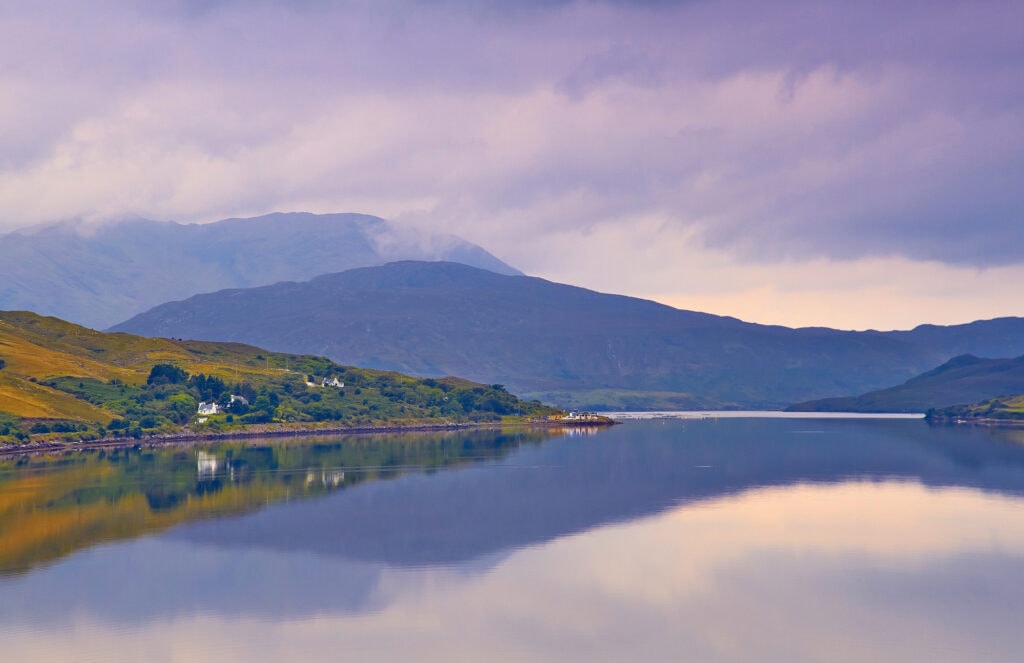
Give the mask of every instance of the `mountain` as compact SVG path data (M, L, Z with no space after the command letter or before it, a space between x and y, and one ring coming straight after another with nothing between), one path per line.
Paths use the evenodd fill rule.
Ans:
M108 433L134 436L181 432L183 426L195 431L234 430L250 424L290 424L294 427L314 427L322 421L333 427L362 427L388 423L438 423L456 421L499 421L503 415L545 416L554 412L551 408L518 400L500 385L483 385L452 377L424 380L393 373L338 365L323 357L277 354L242 344L145 338L126 334L107 334L30 312L0 312L0 445L34 438L89 439ZM197 419L199 403L219 403L207 417Z
M746 323L732 318L680 310L649 301L600 293L525 276L503 275L453 263L401 262L257 288L226 290L161 305L113 328L143 335L243 341L282 351L323 354L337 361L428 376L454 374L490 383L502 383L518 393L566 406L593 409L706 409L724 407L777 407L814 398L867 391L907 379L952 357L951 347L1000 356L1024 353L1024 319L1009 318L944 328L926 327L922 332L851 332L820 328L795 329Z
M430 235L397 226L379 218L360 214L277 213L254 218L230 219L208 224L192 225L135 220L89 229L66 224L0 236L0 309L34 311L102 329L158 304L225 287L251 287L283 281L308 279L320 274L404 259L455 261L506 274L519 273L479 247L451 235Z
M907 381L901 385L852 397L829 398L801 403L788 407L788 411L883 412L924 412L931 409L988 400L1003 395L1024 393L1024 356L1013 359L984 359L968 354L955 357L942 365Z

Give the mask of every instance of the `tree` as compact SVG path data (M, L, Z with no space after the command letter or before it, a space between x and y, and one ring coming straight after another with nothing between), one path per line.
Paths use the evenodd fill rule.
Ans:
M219 396L227 391L227 385L220 379L214 376L205 375L200 373L189 378L188 385L196 391L199 401L215 401Z
M153 366L147 379L147 384L151 385L170 384L177 384L185 382L187 378L187 373L182 369L176 366L169 364L157 364Z
M168 416L177 423L182 425L188 423L196 413L198 405L196 401L190 394L184 393L178 393L171 396L167 399Z

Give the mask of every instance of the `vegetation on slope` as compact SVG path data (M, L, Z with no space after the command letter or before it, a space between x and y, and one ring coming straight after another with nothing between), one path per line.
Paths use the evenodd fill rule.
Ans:
M558 410L518 399L500 385L483 385L456 378L418 379L395 373L342 366L319 356L278 354L239 344L148 339L126 334L104 334L59 320L24 312L0 312L0 359L6 364L0 371L0 442L24 442L33 439L93 439L106 435L140 437L145 435L230 430L250 425L285 424L340 427L374 426L390 423L497 421L504 416L541 417ZM199 403L216 404L217 413L199 417ZM323 386L326 379L339 386Z
M927 418L937 421L946 420L970 422L975 421L1014 422L1024 422L1024 394L1006 395L976 403L957 405L929 410L926 414Z

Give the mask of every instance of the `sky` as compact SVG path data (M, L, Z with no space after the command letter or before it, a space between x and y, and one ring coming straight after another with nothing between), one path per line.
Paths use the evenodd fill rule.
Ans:
M605 291L655 299L671 305L775 324L887 329L1024 314L1024 2L793 2L494 0L148 0L46 1L0 0L0 232L71 220L99 223L135 216L192 223L278 211L367 212L416 228L458 234L531 275Z

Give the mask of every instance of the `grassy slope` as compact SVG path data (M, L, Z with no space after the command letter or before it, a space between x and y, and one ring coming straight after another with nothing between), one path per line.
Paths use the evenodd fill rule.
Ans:
M140 420L140 402L164 406L171 391L146 388L147 376L155 363L173 364L192 375L203 374L218 378L228 385L247 384L262 393L274 392L282 399L274 418L307 422L325 418L347 425L362 425L398 420L426 420L468 414L485 396L514 404L516 411L537 409L503 392L458 379L424 381L394 373L337 366L324 358L271 353L243 344L151 339L120 333L102 333L53 318L26 312L0 312L0 404L0 419L39 419L72 421L97 430L117 418ZM340 375L352 388L347 399L343 390L305 388L305 375ZM309 406L319 407L324 416L309 413ZM456 413L456 395L465 403ZM0 442L5 438L0 420ZM160 423L166 433L168 422ZM467 400L466 393L477 395Z
M1000 397L976 403L939 408L928 413L929 417L940 419L951 419L966 420L979 419L1024 421L1024 395L1019 394Z
M59 376L73 376L104 380L145 381L145 377L132 370L95 359L103 350L97 340L104 335L51 318L43 318L22 312L0 313L0 358L6 364L0 372L0 410L20 417L41 418L60 418L108 422L111 416L95 406L60 391L39 384L38 380ZM147 345L156 346L161 344L144 339Z

